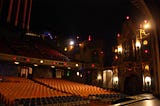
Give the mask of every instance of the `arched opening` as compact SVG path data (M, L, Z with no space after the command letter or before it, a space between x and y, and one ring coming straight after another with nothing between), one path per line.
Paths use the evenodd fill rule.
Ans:
M131 76L126 77L124 83L124 93L131 95L133 95L141 93L142 91L143 86L142 81L139 77L135 75L131 75Z

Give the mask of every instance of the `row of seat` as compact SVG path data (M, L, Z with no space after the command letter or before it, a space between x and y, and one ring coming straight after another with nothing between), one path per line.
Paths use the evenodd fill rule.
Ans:
M35 78L36 82L33 81L25 78L15 77L2 77L7 81L1 82L0 83L0 100L4 102L6 104L11 105L13 104L18 105L25 104L26 106L43 105L50 104L55 105L59 103L63 103L68 104L66 103L76 104L74 103L81 104L85 104L89 103L89 100L92 99L98 98L99 99L108 98L110 99L119 98L122 96L118 93L112 92L108 90L94 86L90 85L82 84L65 80L53 78ZM41 83L36 83L39 82Z
M13 104L13 103L15 99L28 98L40 98L45 97L43 98L49 97L66 96L71 96L71 94L64 93L60 91L49 88L43 85L41 85L37 83L35 83L31 81L29 82L30 81L26 82L28 83L21 81L17 82L0 82L0 99L6 104Z
M21 55L24 56L38 58L43 58L48 59L61 60L68 61L69 59L69 58L60 52L56 50L55 50L52 48L47 46L44 41L39 43L36 42L41 39L34 40L35 42L30 41L30 38L23 39L19 38L5 39L7 40L0 38L0 51L4 53L11 54Z
M45 86L33 83L19 83L7 82L3 82L1 83L0 84L1 88L0 86L1 99L7 103L7 104L14 103L12 102L16 99L23 98L34 98L47 97L62 96L68 96L71 94L68 94L55 90L45 87Z
M35 80L45 84L54 88L61 91L69 93L83 97L87 98L89 95L100 94L110 94L115 92L108 91L106 90L95 86L83 84L78 83L64 80L60 79L55 79L51 78L53 79L36 78L35 79Z
M90 101L86 99L80 98L82 97L74 96L59 96L57 97L49 97L43 98L45 97L39 98L27 98L23 99L25 98L19 99L15 99L14 104L14 106L24 105L25 106L43 106L41 105L45 106L43 105L52 106L61 106L59 105L63 106L67 106L78 105L78 106L83 105L83 106L90 103Z
M48 47L41 45L37 44L37 46L35 43L36 48L38 49L44 54L49 56L53 59L58 60L56 59L60 60L64 60L64 61L68 60L68 57L64 55L56 50L54 50Z
M16 106L22 105L27 106L36 106L49 105L53 106L54 105L65 104L69 104L69 106L72 104L85 104L89 103L89 100L87 99L85 99L79 96L73 95L69 93L65 93L61 91L54 89L51 88L42 84L36 83L35 82L25 78L15 77L2 77L7 81L4 81L0 82L0 101L3 101L6 105L11 106L13 105Z
M2 80L6 82L19 82L28 83L32 83L34 82L30 80L25 78L19 77L17 77L13 76L15 77L11 76L4 76L6 77L2 77Z

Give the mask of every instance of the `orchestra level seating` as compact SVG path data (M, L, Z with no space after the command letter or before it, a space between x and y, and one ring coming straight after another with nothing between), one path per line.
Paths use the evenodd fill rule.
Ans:
M5 105L6 106L88 106L89 103L93 96L97 98L119 98L121 95L118 93L113 92L94 86L68 81L61 79L50 78L50 79L39 78L35 78L32 80L24 78L18 77L11 77L3 76L1 81L0 84L0 101L4 103Z

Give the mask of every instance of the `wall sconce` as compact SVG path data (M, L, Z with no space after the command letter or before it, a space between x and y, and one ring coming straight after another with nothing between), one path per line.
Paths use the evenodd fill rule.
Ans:
M118 53L120 53L121 55L122 51L122 45L119 45L118 48Z
M151 77L147 76L145 78L145 82L147 86L150 86L151 84Z
M102 80L102 75L100 74L97 75L97 80L100 80L98 81Z
M146 86L146 91L150 92L148 91L150 91L151 81L151 77L147 76L145 78L145 86L146 84L145 88Z
M135 45L137 49L140 49L141 45L140 41L138 40L136 40L136 44Z
M118 85L118 79L119 81L118 76L114 76L116 77L113 77L113 83L114 85Z

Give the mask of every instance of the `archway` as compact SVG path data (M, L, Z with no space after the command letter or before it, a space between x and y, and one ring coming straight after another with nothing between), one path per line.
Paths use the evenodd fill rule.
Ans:
M131 75L131 76L126 77L124 83L124 93L131 95L133 95L141 93L142 91L143 86L142 81L139 77L135 75Z

